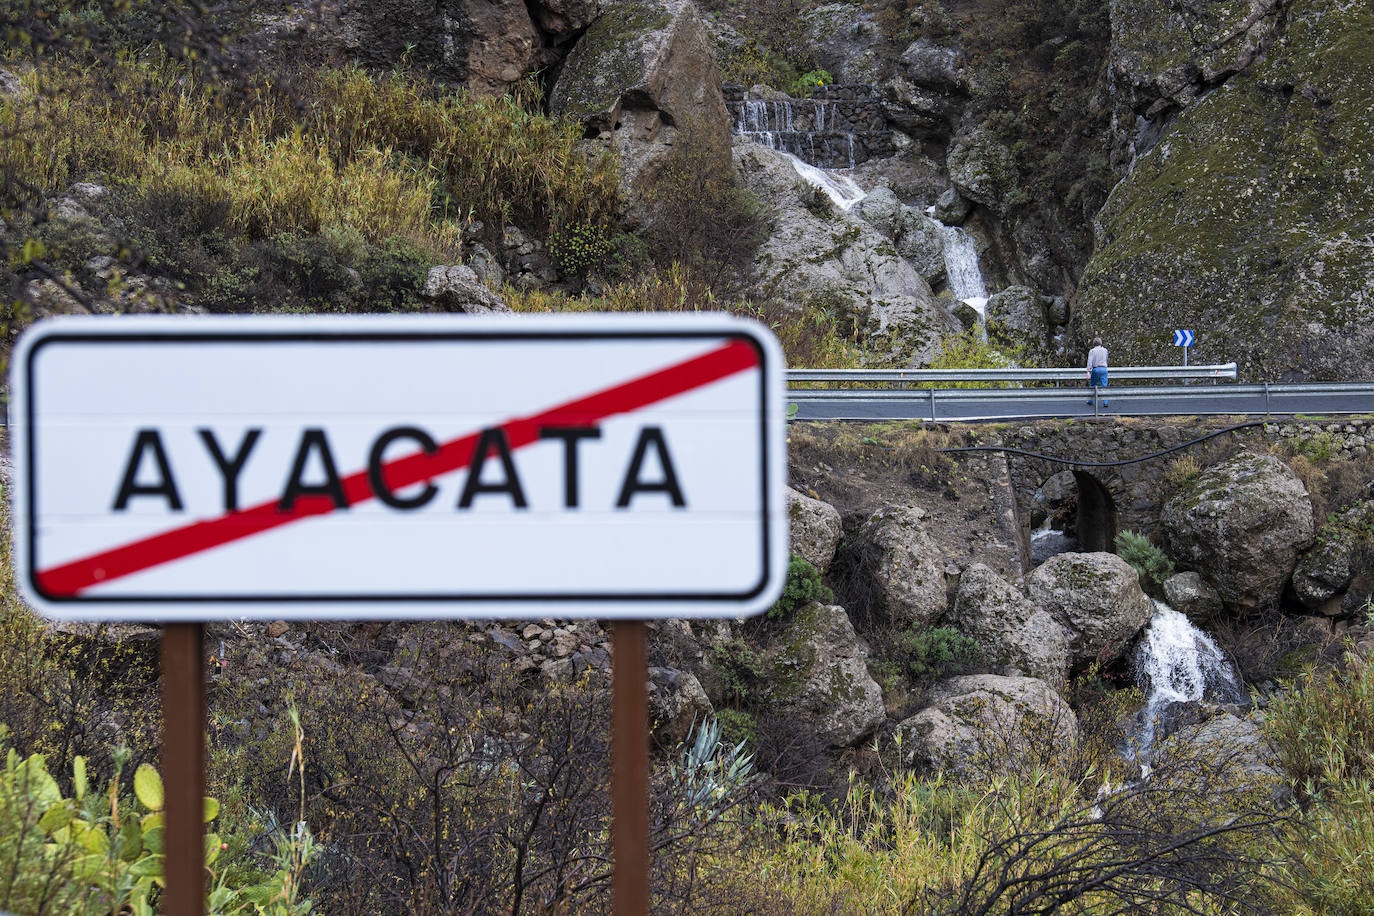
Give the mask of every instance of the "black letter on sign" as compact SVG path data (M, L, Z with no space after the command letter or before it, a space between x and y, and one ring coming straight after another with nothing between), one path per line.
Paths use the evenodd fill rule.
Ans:
M500 427L483 430L475 447L472 462L457 507L461 509L469 508L478 493L507 493L511 498L515 508L528 508L512 459L506 434ZM505 479L500 483L485 484L481 482L481 476L488 455L494 446L503 468Z
M578 475L578 442L583 439L599 439L601 434L599 428L594 427L549 427L540 429L540 439L562 439L565 446L564 455L565 508L577 508L579 504Z
M685 501L660 427L648 426L641 431L616 504L617 508L627 508L634 493L641 492L663 492L669 494L674 507L685 507ZM642 466L649 444L654 445L659 457L664 479L656 483L646 483L639 480Z
M171 473L169 463L157 429L142 429L138 431L113 508L115 512L125 510L130 497L144 495L165 497L172 511L181 511L183 507ZM153 485L140 485L135 482L145 449L151 452L160 476L160 483Z
M226 512L237 510L237 479L250 453L262 431L259 427L248 430L233 459L227 459L210 429L203 428L197 431L220 471L224 481L224 504Z
M336 508L342 509L347 508L346 497L323 429L311 428L304 430L291 472L278 507L280 511L289 511L293 509L298 498L302 496L325 496L332 499ZM322 484L306 484L302 478L311 450L318 450L326 478Z
M368 471L371 488L380 501L393 508L404 509L418 508L429 502L438 491L432 483L427 482L422 490L413 497L397 496L388 486L383 473L383 458L386 448L397 439L411 439L419 443L426 454L434 454L438 449L437 443L423 430L411 427L399 427L387 430L373 443L369 458Z

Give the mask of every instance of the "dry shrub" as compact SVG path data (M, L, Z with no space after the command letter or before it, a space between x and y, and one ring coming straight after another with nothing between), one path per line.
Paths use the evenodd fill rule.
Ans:
M215 779L286 817L295 817L278 765L288 735L259 731L260 708L275 709L294 697L307 737L306 818L327 850L312 877L311 895L326 912L384 914L606 912L610 909L608 721L609 699L603 676L590 670L575 682L537 686L523 682L503 654L467 641L468 631L441 623L405 627L374 679L322 655L282 668L266 657L244 666L215 699ZM739 814L753 787L740 784L704 801L692 801L681 765L656 770L650 807L656 912L734 912L736 877L730 866L748 834Z
M1275 611L1254 620L1227 616L1213 622L1210 630L1219 647L1234 664L1243 684L1253 686L1297 676L1305 666L1315 663L1327 664L1339 661L1344 649L1342 640L1334 634L1323 619L1310 617L1294 617Z

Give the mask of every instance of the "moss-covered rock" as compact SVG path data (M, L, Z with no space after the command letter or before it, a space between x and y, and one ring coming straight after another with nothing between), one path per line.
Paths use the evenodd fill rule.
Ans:
M1374 351L1374 90L1374 6L1337 0L1294 0L1285 32L1252 67L1186 108L1160 142L1144 156L1111 195L1098 218L1098 247L1082 277L1075 316L1080 337L1104 336L1119 363L1173 362L1178 358L1169 331L1188 327L1198 332L1194 361L1238 360L1247 379L1371 377Z
M1312 506L1305 487L1288 466L1273 456L1242 453L1207 470L1177 492L1164 506L1160 519L1171 556L1182 565L1197 571L1213 586L1225 605L1234 610L1271 610L1277 607L1283 587L1293 570L1300 551L1313 542Z
M767 654L766 676L772 707L813 721L817 732L835 747L850 746L870 734L886 717L880 688L865 666L868 652L842 607L813 603L799 610Z
M691 125L698 142L704 142L723 170L729 170L729 120L715 58L698 11L692 0L614 0L605 8L572 49L550 93L550 111L556 116L581 122L588 137L598 138L614 147L622 159L622 182L633 209L665 158L681 128Z
M1118 658L1153 615L1154 607L1140 586L1137 572L1121 558L1109 553L1070 553L1056 555L1034 570L1028 580L1030 600L1045 610L1067 632L1074 666Z

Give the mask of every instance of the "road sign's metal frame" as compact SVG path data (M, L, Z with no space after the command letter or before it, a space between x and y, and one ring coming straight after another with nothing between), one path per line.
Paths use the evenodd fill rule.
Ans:
M223 616L211 602L197 619L165 623L161 640L163 731L162 764L166 787L166 846L164 907L169 916L191 916L205 912L204 832L205 698L202 621ZM646 627L643 619L618 618L613 628L612 747L612 819L613 908L616 916L647 916L649 908L649 760L648 749ZM786 521L776 525L770 547L767 526L782 518L782 486L784 418L781 349L763 326L724 316L581 316L569 322L565 316L541 322L546 328L557 324L569 338L618 325L637 324L658 334L678 327L684 333L746 336L759 348L761 456L764 466L761 476L766 578L754 601L772 601L772 593L781 590L786 554ZM16 514L21 562L29 564L33 556L34 522L31 357L41 344L64 332L42 329L23 338L15 351L13 384L21 410L16 439L22 467ZM226 326L223 319L185 320L170 325L165 318L131 324L100 318L98 330L140 333L150 328L176 328L177 333L193 336ZM295 333L307 333L320 317L273 318L266 320ZM143 620L149 616L150 604L131 601L121 605ZM53 322L65 330L96 327L86 322ZM522 330L542 324L538 318L524 321ZM740 616L738 603L722 616ZM384 319L361 319L379 328ZM481 323L464 324L464 331Z

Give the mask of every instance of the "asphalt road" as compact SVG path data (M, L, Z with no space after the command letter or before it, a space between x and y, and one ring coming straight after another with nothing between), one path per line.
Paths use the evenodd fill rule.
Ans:
M1096 407L1098 416L1221 415L1321 415L1374 413L1374 386L1330 385L1302 385L1298 391L1285 391L1277 385L1267 395L1252 386L1198 385L1194 386L1136 386L1107 389L1106 404ZM944 421L1002 420L1050 417L1094 417L1091 390L1084 388L1035 389L943 389L935 391L933 419ZM865 420L932 419L931 389L846 391L838 399L835 392L788 390L789 401L798 405L796 420Z

